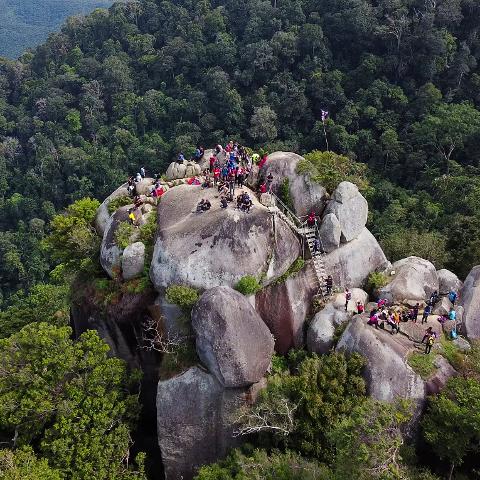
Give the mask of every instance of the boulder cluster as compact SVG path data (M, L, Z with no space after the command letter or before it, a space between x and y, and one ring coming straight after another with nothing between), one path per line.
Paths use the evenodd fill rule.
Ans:
M146 245L140 240L138 228L132 233L127 246L119 245L117 231L127 221L131 205L121 206L111 213L108 204L129 194L123 185L103 202L98 211L95 226L102 239L100 264L111 278L128 281L149 273L157 298L136 317L132 336L141 343L141 320L146 314L158 320L167 336L194 335L198 364L170 378L158 381L156 397L156 418L160 450L167 479L192 478L198 466L217 460L240 441L235 437L235 414L241 405L251 405L265 384L274 351L284 354L294 347L307 347L312 353L325 354L333 348L362 354L367 362L365 374L370 395L387 402L399 396L422 403L427 393L437 391L454 372L439 359L437 373L425 382L406 362L413 339L417 341L424 328L409 327L400 336L366 325L367 313L372 307L366 292L361 289L370 273L381 272L389 280L376 294L394 304L422 304L434 290L444 295L453 290L461 292L456 318L469 338L480 338L480 323L476 321L480 308L480 267L473 268L464 285L452 272L437 269L429 262L417 257L409 257L390 265L377 241L367 228L368 203L354 184L342 181L330 196L326 189L298 170L302 157L293 153L277 152L270 155L261 170L254 167L248 179L248 185L239 190L249 192L253 204L249 214L233 207L220 208L217 189L188 184L188 177L199 176L208 165L208 151L200 162L171 163L163 183L165 192L159 200L149 195L153 180L145 179L136 187L143 203L137 225L143 225L156 210L157 228L153 245ZM339 289L314 313L313 304L319 290L319 281L312 260L304 256L305 249L297 232L274 211L275 199L266 192L258 200L253 190L258 179L273 175L272 190L277 193L288 184L291 209L301 219L312 211L316 213L325 269ZM132 344L125 331L128 322L123 315L121 326L111 329L112 317L103 321L89 311L89 324L101 331L116 353L126 351L114 346ZM185 311L168 301L166 291L172 284L195 288L201 294L185 324ZM244 276L256 277L260 290L247 296L234 289ZM452 306L445 296L436 307L435 315L449 310ZM196 207L201 199L208 199L212 206L208 212L198 213ZM147 367L139 361L154 379L158 366L150 357ZM350 288L352 298L345 307L344 287ZM357 301L366 306L366 313L359 316L356 310ZM469 348L468 342L459 338L459 348ZM301 256L303 268L291 270Z

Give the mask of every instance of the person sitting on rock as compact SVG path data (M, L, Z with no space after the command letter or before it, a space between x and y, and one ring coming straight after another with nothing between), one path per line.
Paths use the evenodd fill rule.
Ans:
M333 286L333 279L331 275L328 275L327 279L326 280L326 292L327 296L330 296L332 292Z
M140 196L136 195L134 199L134 208L136 209L140 207L143 203L140 197Z
M249 195L248 194L244 192L242 195L242 204L241 206L242 210L248 213L250 212L250 209L252 205L252 202Z
M205 178L203 183L202 184L202 188L210 188L211 184L210 176L208 172L205 174Z
M386 317L387 324L391 327L391 332L392 336L395 330L396 333L399 333L399 328L396 322L395 321L394 316L392 311L388 311Z
M209 200L208 199L204 201L203 208L204 211L208 211L211 207L211 204Z
M177 163L182 164L185 160L185 158L183 152L180 152L177 158Z
M426 305L424 309L423 315L422 318L422 324L428 322L428 318L432 311L432 307L430 305Z
M378 329L379 323L378 314L376 309L373 309L370 314L369 320L368 320L367 324L375 326L376 329Z
M242 208L243 200L242 194L239 194L236 199L237 205L237 209L241 209Z
M225 208L224 209L228 207L228 203L225 197L223 196L221 196L220 203L221 208Z
M361 301L357 301L356 306L357 310L357 314L363 314L365 309L365 308Z

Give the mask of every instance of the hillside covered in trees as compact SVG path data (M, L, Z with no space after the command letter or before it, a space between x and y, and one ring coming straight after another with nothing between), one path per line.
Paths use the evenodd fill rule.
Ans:
M43 44L17 61L0 59L0 354L7 366L0 378L0 440L22 449L0 451L0 468L9 467L7 478L145 479L143 455L130 457L129 446L138 426L138 377L120 361L109 357L104 343L90 330L74 341L68 324L72 280L79 280L65 265L92 274L92 258L98 259L99 239L91 233L91 225L100 202L143 165L149 174L163 173L179 151L190 157L197 144L211 146L235 140L263 154L279 150L306 153L328 149L341 155L339 163L322 165L322 177L335 185L349 175L359 175L370 207L368 225L391 261L415 254L454 271L462 280L480 260L480 6L476 0L144 0L115 4L108 10L98 10L86 17L73 17ZM406 478L422 480L437 479L422 467L428 466L441 475L465 462L464 474L478 454L477 406L480 365L478 347L473 348L456 381L433 403L419 444L428 458L419 461L410 447L403 450L404 464L390 466L403 442L401 434L411 416L402 405L385 406L367 399L360 374L364 360L330 354L320 358L295 351L286 358L274 357L273 375L276 383L264 401L275 403L279 391L298 405L299 429L287 440L267 436L256 443L266 450L233 452L227 460L202 470L201 480L256 478L259 463L266 472L262 478L295 478L291 468L304 478ZM115 296L110 280L94 278L105 302ZM331 391L341 369L348 392ZM367 456L363 450L365 437L374 446ZM441 447L445 438L453 445L445 452ZM55 372L45 381L44 368ZM143 233L152 240L154 227ZM282 452L267 456L274 446ZM326 374L312 381L319 369ZM323 123L322 110L330 113ZM79 420L88 430L77 429Z
M69 15L86 14L97 8L110 6L113 2L108 0L2 0L0 14L0 56L5 56L9 58L17 58L28 48L33 48L45 40L50 32L57 30Z

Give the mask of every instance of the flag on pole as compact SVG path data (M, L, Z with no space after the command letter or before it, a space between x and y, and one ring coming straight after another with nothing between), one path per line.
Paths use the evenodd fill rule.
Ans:
M329 116L329 112L324 110L321 110L321 118L322 122L325 122L326 120Z

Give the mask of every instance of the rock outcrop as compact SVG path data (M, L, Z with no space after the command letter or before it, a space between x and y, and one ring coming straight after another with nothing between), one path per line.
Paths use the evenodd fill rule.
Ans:
M166 177L168 181L179 179L188 178L200 175L202 171L200 165L189 161L185 161L181 163L176 162L172 162L167 169L166 173Z
M238 446L239 440L233 437L235 412L241 406L254 401L258 392L265 384L258 384L246 389L224 389L214 376L197 367L193 367L181 375L166 381L159 381L157 395L157 417L158 437L165 473L165 480L191 480L200 466L214 462L224 457L229 449Z
M269 155L264 166L259 174L265 178L270 174L274 175L272 185L273 191L278 193L280 187L286 178L289 182L289 190L295 212L297 216L301 217L306 215L313 210L319 215L323 212L328 196L325 188L311 180L308 174L300 174L296 172L297 167L299 162L305 159L301 156L290 152L276 152Z
M439 283L439 293L442 295L447 295L451 291L458 293L461 289L463 287L463 283L459 279L454 273L446 269L442 269L437 271L437 275Z
M352 298L348 305L347 311L345 308L345 295L342 293L336 295L334 299L330 302L319 312L314 317L309 327L307 334L307 346L309 351L314 353L323 354L327 353L332 348L334 339L335 329L351 319L356 310L356 305L359 300L364 306L368 300L368 294L362 290L354 287L351 291Z
M392 271L396 272L389 284L379 290L379 296L395 303L400 303L408 301L425 301L436 289L438 292L438 279L436 270L432 263L419 257L412 256L395 262L392 266Z
M268 286L258 293L255 298L256 309L272 333L275 339L275 348L278 353L284 354L294 347L300 347L304 345L304 324L310 312L313 299L318 289L314 280L314 272L310 261L303 269L294 276L288 278L282 283Z
M196 336L196 348L200 359L223 386L232 388L248 386L259 381L265 374L270 364L274 349L274 340L266 325L244 295L228 287L216 287L204 292L192 311L192 326Z
M333 276L335 285L341 285L351 287L361 287L363 283L372 271L381 270L385 269L389 264L380 246L372 234L365 228L356 239L341 246L325 256L324 262L326 271Z
M253 206L249 214L230 207L222 210L219 205L218 194L214 188L205 190L187 185L181 185L170 190L163 196L158 208L159 223L151 268L151 279L158 290L172 284L184 284L203 289L223 285L233 287L244 275L251 275L259 278L262 274L266 285L281 276L300 254L300 244L294 233L280 218L273 218L270 212L255 199L252 192ZM210 199L212 209L203 213L196 213L196 206L202 198Z
M366 200L359 191L357 186L349 182L341 182L334 192L326 210L326 214L333 213L338 220L341 230L341 241L345 243L353 240L359 236L366 226L368 214L368 204Z
M480 338L480 266L475 266L470 272L466 279L462 290L460 304L464 308L463 321L467 337L471 340Z
M410 399L417 402L423 401L425 397L425 386L423 381L406 362L406 356L409 348L403 343L400 335L391 335L387 331L377 330L366 324L367 320L366 316L355 316L343 334L337 346L337 350L344 351L349 353L356 352L364 356L367 361L365 372L369 395L378 400L385 401L392 401L397 398ZM411 343L408 339L404 341Z
M440 298L440 299L435 305L432 312L435 315L448 315L449 312L452 307L452 304L448 298L444 296Z
M128 221L128 207L121 207L110 217L106 225L101 246L100 257L100 262L102 267L111 278L120 275L122 250L118 246L115 239L115 233L120 223Z
M339 221L335 214L329 212L323 219L320 226L319 231L319 235L322 247L325 252L329 253L338 248L340 244L341 236L342 229Z
M111 214L109 213L108 206L112 200L116 199L116 198L129 196L126 184L120 187L116 190L108 197L104 200L98 209L96 215L94 222L95 229L100 236L103 237L109 221Z
M123 254L121 259L122 269L122 276L124 280L130 280L139 277L143 274L145 265L145 247L144 243L140 242L135 242L124 249Z
M431 377L426 380L426 391L427 395L434 395L440 393L443 389L450 378L459 375L456 371L450 364L443 356L437 355L434 360L434 365L437 369Z

